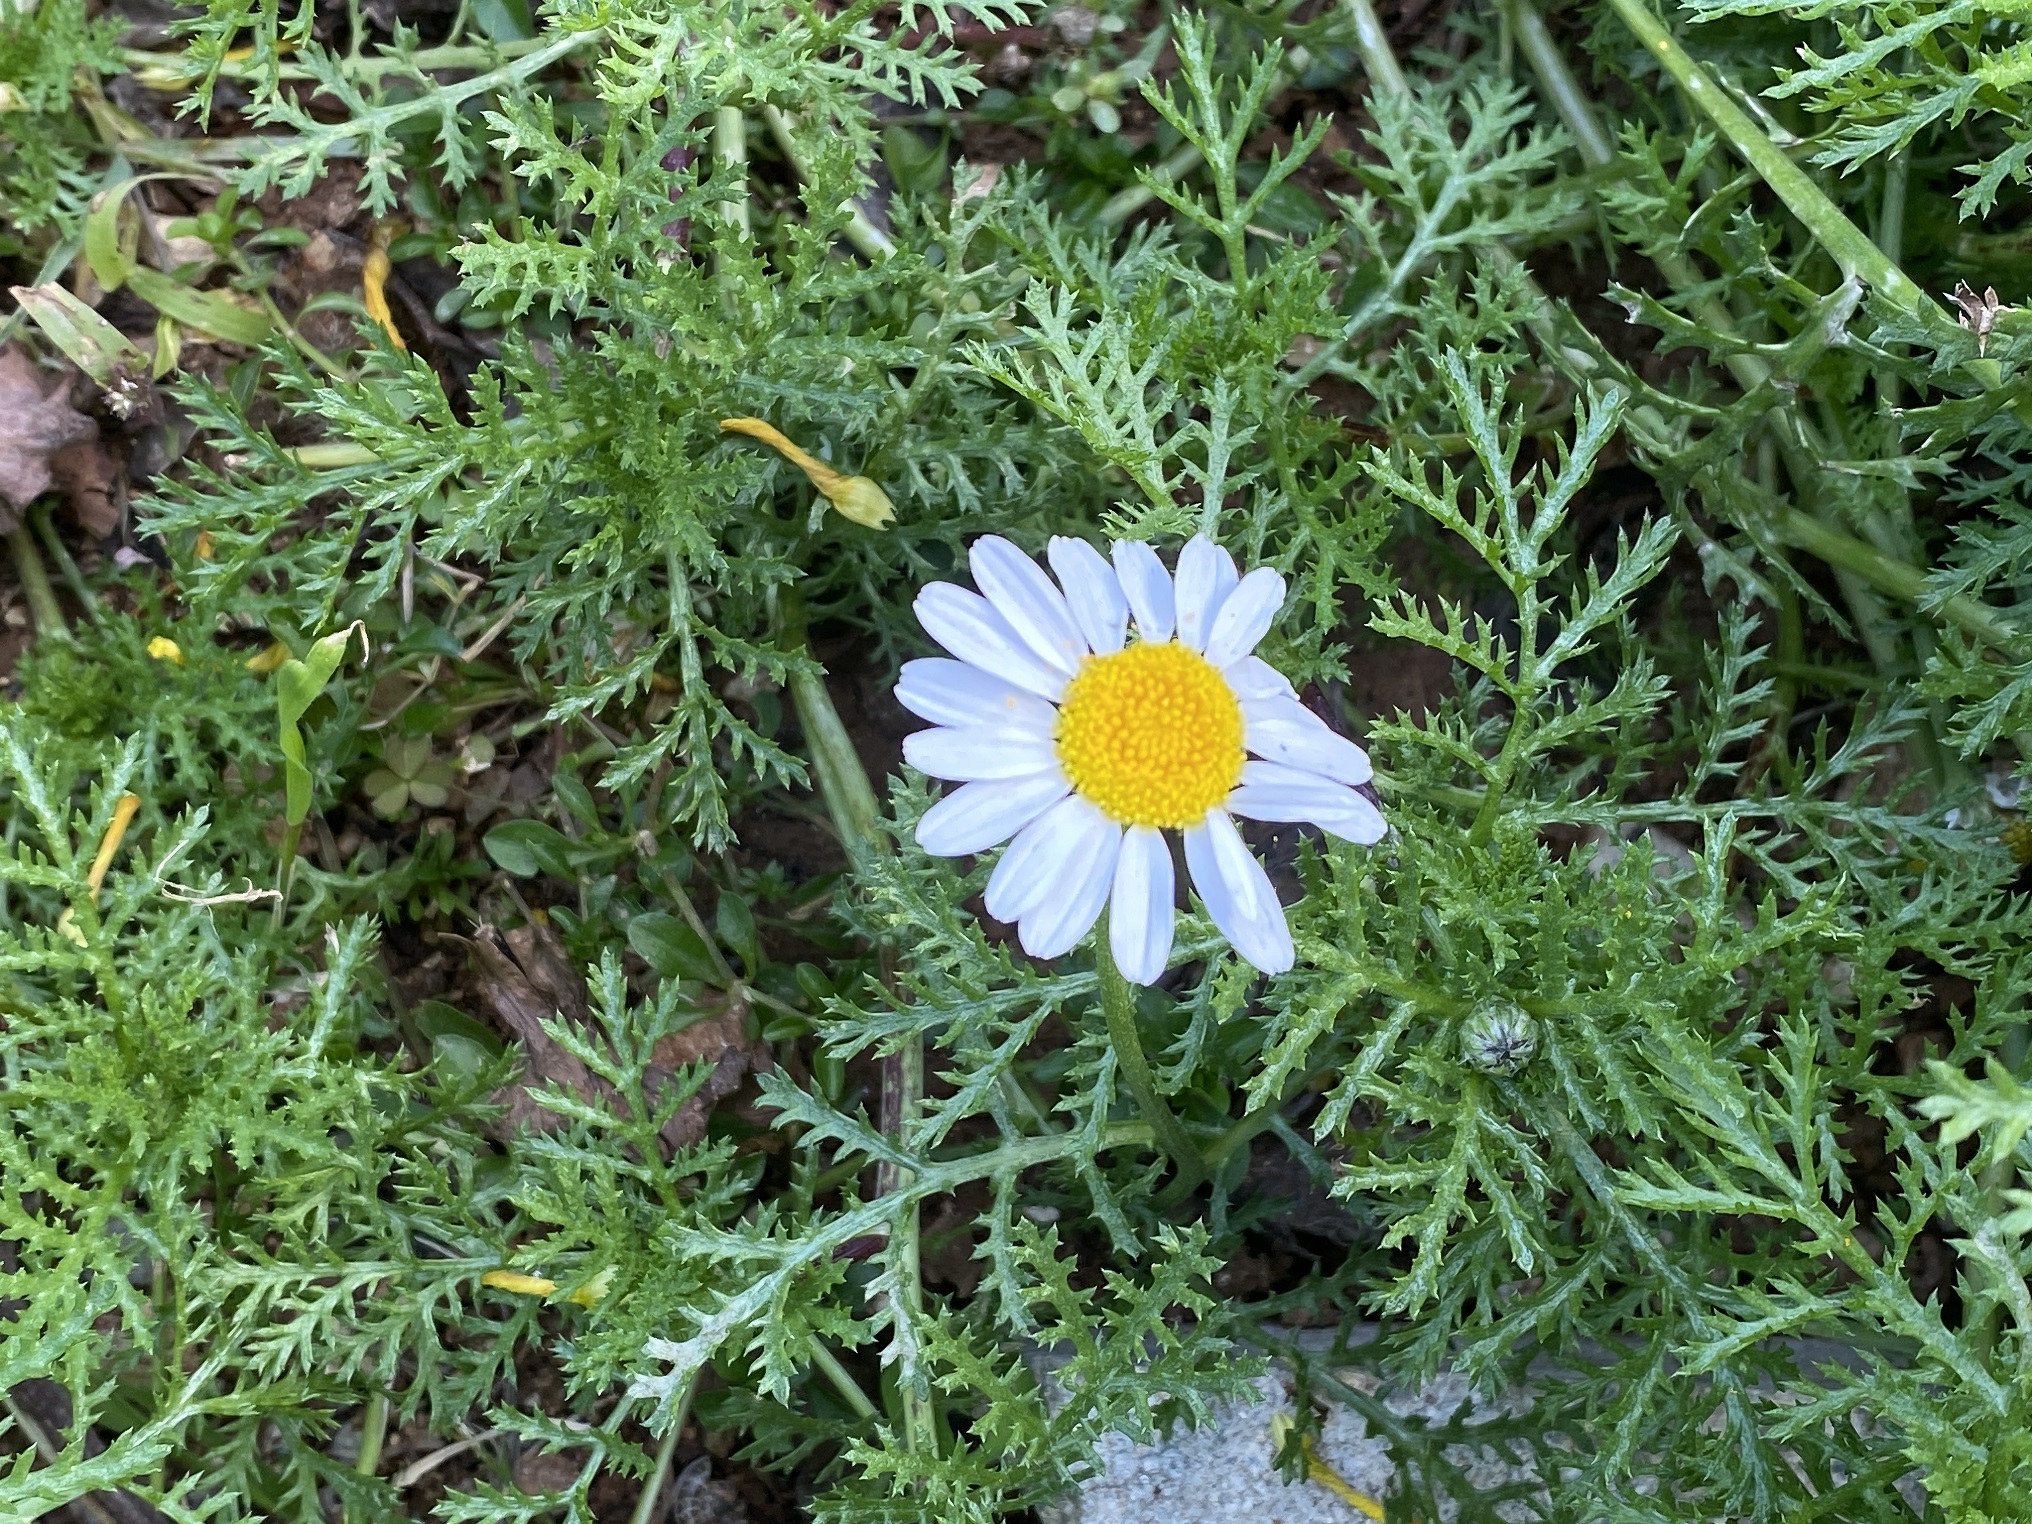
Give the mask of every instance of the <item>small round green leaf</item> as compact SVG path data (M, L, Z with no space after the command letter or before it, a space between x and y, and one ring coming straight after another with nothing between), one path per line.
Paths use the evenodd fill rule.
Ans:
M627 935L630 947L662 977L701 982L715 982L717 974L705 943L691 927L674 916L660 912L645 912L634 917L628 924Z
M575 877L568 858L569 842L559 831L544 822L524 819L505 822L489 831L482 840L488 854L501 869L518 877L531 877L544 873L563 878Z

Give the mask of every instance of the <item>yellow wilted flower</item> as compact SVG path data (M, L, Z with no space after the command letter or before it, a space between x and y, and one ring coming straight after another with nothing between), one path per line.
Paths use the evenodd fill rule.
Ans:
M368 315L383 328L392 346L399 351L407 351L407 345L396 327L384 288L393 268L386 248L392 231L387 225L377 223L373 231L371 244L362 264L362 303Z
M140 795L129 792L122 794L116 802L112 816L99 842L95 856L87 876L88 890L95 895L102 885L124 835L142 803ZM59 918L56 931L81 947L88 945L85 935L74 923L74 911L67 907Z
M1386 1518L1385 1509L1379 1501L1351 1485L1321 1456L1309 1435L1300 1435L1300 1442L1305 1464L1305 1479L1322 1485L1366 1518L1380 1521ZM1281 1450L1287 1437L1295 1426L1290 1414L1280 1413L1271 1417L1270 1428L1273 1450Z
M152 659L168 661L180 665L184 663L184 657L180 647L176 642L166 636L155 636L148 641L145 650Z
M565 1294L563 1299L589 1309L606 1296L616 1273L614 1267L610 1266L603 1269L586 1282Z
M546 1296L555 1291L558 1284L554 1281L546 1278L503 1269L496 1269L484 1273L480 1278L482 1285L520 1295Z
M721 430L747 435L771 446L804 472L813 484L843 516L872 529L884 529L895 516L893 505L879 484L864 476L846 476L799 448L779 431L762 420L750 417L720 419Z
M272 673L293 656L290 647L277 639L261 651L248 658L243 664L246 669L257 674Z

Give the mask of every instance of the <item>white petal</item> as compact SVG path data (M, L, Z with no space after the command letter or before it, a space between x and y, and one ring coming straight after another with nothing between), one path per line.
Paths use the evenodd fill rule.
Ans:
M1159 829L1138 825L1127 830L1116 867L1110 902L1109 945L1118 969L1131 984L1148 985L1164 973L1174 939L1174 871L1170 851Z
M1201 650L1222 604L1239 580L1231 555L1203 535L1195 535L1180 553L1175 581L1177 639L1193 650Z
M1070 791L1070 784L1056 770L1027 777L966 784L938 801L920 818L915 833L918 844L933 856L962 856L986 851L1021 830Z
M1123 648L1128 607L1117 573L1091 544L1076 538L1056 536L1049 541L1047 553L1052 568L1064 590L1065 599L1089 646L1097 653L1108 654Z
M1055 702L1063 692L1068 675L1038 658L983 596L950 583L932 582L919 591L914 608L927 633L956 658L994 674L1033 694Z
M1091 929L1108 900L1123 836L1122 828L1102 817L1103 830L1098 836L1086 834L1054 890L1019 918L1018 939L1026 952L1039 959L1054 959L1072 950Z
M1223 669L1250 654L1269 629L1284 600L1286 589L1284 578L1272 568L1258 567L1242 578L1222 604L1208 632L1204 654L1210 664Z
M1363 748L1339 734L1295 699L1245 699L1242 704L1245 725L1244 739L1247 750L1263 758L1307 770L1349 785L1368 782L1373 773Z
M1269 762L1252 761L1245 764L1240 784L1227 796L1226 809L1245 818L1275 822L1306 822L1350 842L1373 844L1386 834L1386 824L1374 804L1354 789L1309 772Z
M1225 813L1217 806L1209 810L1203 822L1184 832L1184 847L1192 881L1215 924L1241 957L1261 971L1273 975L1289 969L1294 961L1294 949L1282 909L1267 876Z
M965 726L996 725L1049 735L1056 722L1056 711L1050 704L979 668L951 658L923 658L904 662L895 690L897 701L919 716L938 725Z
M1088 647L1060 591L1041 568L1011 542L999 536L985 535L975 540L970 550L970 564L977 586L1032 651L1051 666L1071 676L1088 653Z
M984 891L984 905L990 917L1013 923L1058 889L1067 876L1068 865L1090 838L1097 839L1109 824L1099 810L1084 798L1074 795L1059 800L1024 827L998 862Z
M1244 701L1261 698L1283 698L1297 700L1296 690L1284 676L1259 657L1245 656L1224 669L1223 674L1238 699Z
M952 781L1006 779L1053 771L1057 766L1055 746L1049 736L1000 727L973 727L962 729L937 727L915 732L905 738L903 748L905 760L929 776Z
M1150 546L1142 541L1125 540L1113 542L1113 561L1123 591L1134 615L1139 637L1146 642L1161 642L1170 639L1174 626L1174 592L1171 576Z

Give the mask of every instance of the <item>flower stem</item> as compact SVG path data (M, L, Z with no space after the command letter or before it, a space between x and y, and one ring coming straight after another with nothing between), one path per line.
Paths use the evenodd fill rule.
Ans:
M814 1365L827 1379L863 1420L875 1419L879 1411L852 1376L826 1346L818 1335L813 1334L810 1347Z
M1947 321L1946 316L1826 195L1714 81L1672 37L1662 20L1642 0L1609 0L1612 9L1655 56L1663 69L1838 264L1845 277L1855 276L1902 310Z
M850 215L841 235L859 252L870 260L887 259L895 253L895 244L869 217L865 209L857 200L850 199L843 208ZM808 184L812 178L809 156L800 151L793 136L797 120L774 105L765 102L760 109L763 119L772 136L799 179Z
M1354 27L1355 44L1369 78L1372 90L1398 97L1408 96L1411 87L1397 59L1371 0L1343 0L1343 7Z
M77 564L55 529L46 505L39 505L31 509L28 516L36 535L73 595L90 620L96 625L104 622L97 600L83 576Z
M792 667L787 683L822 800L853 865L862 866L883 849L884 841L880 828L881 809L865 768L830 696L822 669L801 665ZM779 625L786 651L809 654L803 599L793 588L778 590Z
M1108 1035L1123 1080L1162 1150L1171 1157L1187 1192L1195 1188L1208 1176L1204 1161L1188 1133L1159 1093L1137 1030L1132 991L1113 960L1104 919L1096 935L1095 954L1101 1006Z
M738 174L738 196L719 204L723 225L714 253L714 271L725 300L731 303L738 287L737 265L728 247L737 240L743 259L752 251L752 227L749 202L747 133L744 107L740 102L747 86L738 76L728 82L726 99L715 111L713 121L713 156L718 167Z
M1779 505L1775 526L1779 537L1881 591L1907 602L1923 604L1927 588L1926 573L1797 509ZM1930 611L1943 622L1953 624L2014 659L2023 659L2032 649L2032 639L1999 611L1963 594L1940 600Z
M655 1517L660 1496L673 1468L675 1449L685 1426L698 1382L696 1374L685 1386L678 1400L668 1429L659 1447L653 1471L638 1498L636 1506L630 1517L630 1524L647 1524Z
M286 823L280 848L276 886L277 892L271 915L271 929L278 932L284 927L287 901L291 890L303 823L296 821Z
M378 1469L385 1440L390 1411L389 1399L385 1393L377 1391L368 1397L363 1417L361 1442L354 1469L358 1475L373 1476Z
M866 868L887 846L880 829L880 807L866 771L833 702L821 670L810 664L793 668L788 685L825 806L855 868ZM881 1130L900 1145L908 1144L910 1127L923 1107L924 1037L915 1033L881 1065L880 1122ZM899 1328L921 1326L924 1316L919 1256L919 1214L914 1200L902 1206L893 1221L890 1253L901 1295L894 1315ZM938 1418L922 1368L906 1348L897 1368L897 1388L903 1410L905 1443L910 1452L935 1458L938 1453ZM786 647L808 651L804 604L794 589L777 591L778 625ZM905 1193L913 1182L914 1172L885 1161L876 1171L876 1196ZM884 982L893 988L893 954L885 948L882 959Z
M884 1060L880 1101L882 1128L899 1145L907 1144L910 1126L922 1107L924 1055L922 1036L912 1036L898 1053ZM889 1254L902 1301L895 1314L900 1328L906 1323L921 1326L924 1316L920 1262L919 1215L915 1201L903 1205L894 1222ZM911 1453L935 1458L938 1454L937 1417L920 1363L907 1357L897 1364L897 1390L903 1410L905 1446ZM877 1196L903 1193L913 1182L914 1172L886 1161L877 1167Z
M18 525L5 537L39 638L55 641L69 638L69 631L41 558L26 525Z

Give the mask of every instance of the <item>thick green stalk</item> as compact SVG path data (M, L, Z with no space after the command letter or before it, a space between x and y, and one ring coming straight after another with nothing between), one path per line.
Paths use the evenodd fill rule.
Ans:
M1137 1030L1132 990L1112 959L1105 918L1095 932L1095 958L1101 1008L1119 1072L1160 1147L1173 1161L1188 1192L1206 1179L1206 1166L1194 1142L1159 1093Z
M97 599L73 557L56 530L47 507L39 504L30 510L29 517L37 537L57 567L60 576L90 620L95 624L104 623Z
M877 799L820 671L808 665L793 671L788 684L823 800L852 864L863 867L885 848ZM923 1100L924 1052L922 1036L913 1034L882 1066L881 1129L902 1147ZM919 1258L919 1214L914 1204L899 1211L893 1225L890 1250L903 1303L897 1318L920 1326L924 1316ZM913 1362L905 1360L897 1372L906 1444L915 1453L937 1456L937 1418L929 1391ZM787 645L806 647L805 612L801 597L791 588L777 593L780 626ZM877 1168L876 1196L906 1193L915 1178L913 1172L886 1161Z
M1916 605L1926 596L1926 573L1797 509L1781 506L1776 513L1776 529L1784 541L1809 551L1833 567L1852 574L1870 586ZM1999 652L2021 660L2032 657L2032 636L1977 600L1958 594L1932 607L1936 617L1979 638Z
M390 1403L386 1394L378 1391L369 1396L363 1412L360 1442L353 1470L362 1477L373 1477L379 1469L390 1413ZM346 1516L350 1524L358 1516L348 1510Z
M630 1524L650 1524L657 1515L657 1504L673 1468L674 1452L688 1417L689 1409L696 1391L697 1379L695 1375L685 1386L679 1397L667 1431L659 1447L653 1472L644 1486L630 1517Z
M743 109L737 104L717 107L714 120L713 150L716 163L722 167L740 172L745 177L748 158L745 115ZM744 177L742 194L738 198L721 203L723 214L744 245L752 240L752 229Z
M1720 131L1743 161L1756 172L1837 263L1845 277L1856 277L1902 310L1948 322L1947 315L1868 238L1675 41L1660 18L1641 0L1609 0L1610 6L1651 53L1699 111Z
M1361 56L1373 90L1395 96L1403 96L1409 93L1409 85L1370 0L1343 0L1343 8L1354 25L1356 47Z
M286 822L279 853L276 888L277 892L271 915L271 928L279 932L284 924L286 907L292 885L302 828L302 821Z
M1512 713L1510 728L1496 762L1468 837L1469 845L1476 848L1486 846L1492 836L1502 803L1523 751L1523 744L1533 727L1530 716L1519 705Z
M887 259L895 253L894 242L875 225L858 203L850 199L846 204L849 220L842 232L847 241L865 257L871 260ZM794 137L795 121L778 107L766 103L760 108L763 118L779 148L801 181L809 183L811 175L808 159L797 146Z
M1894 262L1902 260L1912 155L1910 147L1890 156L1886 163L1875 241ZM1900 381L1895 374L1888 374L1879 381L1879 395L1885 407L1896 407L1899 402Z
M814 1334L811 1345L813 1363L864 1421L878 1417L878 1409L856 1381L818 1336Z
M793 669L788 684L821 797L851 861L859 866L882 850L879 804L866 771L830 697L822 671L810 666ZM778 594L781 625L787 647L805 648L805 617L801 596L786 588Z
M922 1038L915 1035L883 1065L881 1102L883 1130L901 1147L922 1106L924 1052ZM924 1316L920 1262L919 1215L914 1204L898 1213L890 1246L891 1263L903 1302L897 1317L921 1328ZM928 1384L912 1359L897 1362L897 1390L903 1410L905 1444L912 1453L937 1457L937 1421ZM877 1167L876 1196L903 1194L915 1180L914 1172L887 1160Z
M1590 99L1567 67L1564 59L1537 9L1525 0L1513 0L1507 10L1522 53L1538 79L1542 92L1573 138L1584 164L1591 170L1604 168L1615 160L1614 143L1597 116Z
M26 526L18 523L5 537L39 638L68 639L69 631L40 555Z
M362 1439L355 1466L356 1473L363 1476L373 1476L378 1469L390 1413L389 1400L385 1393L377 1392L369 1397L363 1417Z

